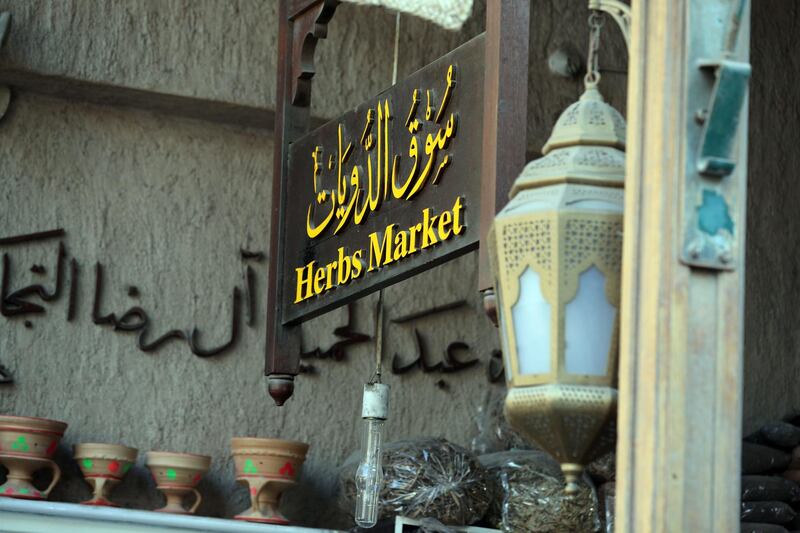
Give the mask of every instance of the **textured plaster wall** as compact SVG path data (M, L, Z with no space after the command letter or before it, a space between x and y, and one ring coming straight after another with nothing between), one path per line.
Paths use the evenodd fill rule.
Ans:
M274 23L278 2L255 0L110 0L25 0L3 0L0 9L12 11L13 29L3 55L3 64L8 67L121 86L261 106L271 106L274 99L277 29Z
M61 451L67 475L53 498L76 502L88 494L68 457L70 444L85 441L123 442L142 450L190 451L214 456L214 467L201 488L207 498L201 513L228 516L244 508L246 494L234 487L228 443L231 436L270 436L304 440L312 444L302 489L286 502L295 519L316 525L327 521L335 467L357 447L361 384L371 373L372 351L368 344L354 347L344 362L313 361L318 375L300 378L295 396L284 408L274 407L266 395L263 375L264 315L260 296L255 328L243 327L241 340L230 353L209 359L194 357L182 341L145 355L136 348L134 336L94 325L91 319L94 286L93 265L97 260L106 266L103 312L120 314L137 304L146 310L154 325L152 338L169 329L199 327L208 346L224 342L229 333L232 288L243 283L239 247L265 251L269 228L267 218L269 181L263 178L271 163L270 137L186 120L165 118L134 111L123 111L20 94L0 131L0 155L4 206L0 219L3 236L63 226L68 253L80 262L77 320L66 322L67 293L24 327L22 319L0 321L0 360L13 371L17 385L0 389L0 412L52 417L71 423ZM385 292L389 318L460 298L470 300L466 307L430 320L387 328L387 357L397 352L406 361L413 359L413 326L417 326L427 341L430 362L438 362L447 343L463 339L473 348L469 356L484 360L497 343L493 329L476 309L474 257L470 256ZM503 390L486 382L484 365L453 376L413 374L387 378L394 387L389 437L437 434L467 445L474 427L473 418L490 390ZM12 291L43 279L50 287L54 281L56 242L7 249L13 262ZM118 501L132 506L155 507L158 497L141 467L119 488ZM305 349L326 348L343 313L335 313L308 325ZM369 301L355 308L355 330L372 334L374 328ZM255 263L259 295L263 294L267 263ZM45 278L27 270L34 263L46 266ZM127 286L135 285L142 295L131 299ZM434 385L441 376L450 387L443 391Z
M95 83L264 108L274 108L277 29L277 1L271 0L29 0L0 0L0 9L12 12L12 29L7 44L0 51L0 79L4 68ZM328 37L317 46L317 68L312 97L312 114L317 117L332 118L391 85L395 21L394 14L381 8L341 4L328 28ZM529 82L528 140L531 152L539 152L559 112L581 95L582 79L567 79L551 74L546 59L559 48L568 49L580 64L586 61L588 11L582 0L532 0ZM398 76L406 76L483 31L486 1L476 0L471 17L460 32L448 32L416 17L402 16ZM608 19L602 38L603 91L616 108L624 111L627 62L626 47L615 25Z
M328 38L318 45L318 66L312 98L312 109L315 116L332 117L390 85L395 21L394 14L378 8L364 8L342 3L330 24ZM583 68L588 41L588 11L583 0L531 0L531 6L527 140L531 157L540 151L561 111L578 98L583 90L583 75L568 79L553 74L548 66L548 57L557 50L568 51L579 67ZM460 33L445 32L432 24L412 17L403 17L401 21L400 55L398 65L398 75L401 79L483 31L485 18L485 1L476 0L472 15ZM626 98L627 68L627 53L624 41L616 25L608 18L601 39L600 63L603 74L601 89L608 101L624 114Z
M800 64L795 45L800 26L800 5L789 0L765 0L752 3L751 61L753 66L750 103L750 127L745 316L745 368L744 433L750 433L766 420L800 414L800 328L797 311L800 306L800 219L797 215L797 205L800 198L800 181L798 175L800 156L796 146L800 140L800 95L797 91L797 74Z
M349 347L344 361L309 360L316 373L299 377L295 395L284 408L275 408L266 393L263 372L266 261L255 263L257 304L255 327L243 327L238 344L227 354L203 360L192 355L184 342L174 342L151 354L137 350L135 336L92 324L93 263L105 264L104 313L122 313L135 304L145 308L153 324L151 338L173 328L200 328L204 345L217 345L228 338L233 286L243 286L240 247L266 251L273 146L270 133L126 108L100 106L39 95L48 87L16 90L11 110L0 126L0 236L63 227L68 254L80 263L77 318L68 323L66 293L26 327L23 319L0 318L0 361L12 370L17 384L0 388L0 411L62 419L71 424L58 455L66 476L53 495L56 500L79 501L89 494L70 456L71 444L88 441L121 442L146 450L189 451L213 455L212 472L201 482L201 515L230 516L246 507L246 491L235 486L228 445L231 436L252 435L299 439L312 443L301 486L286 496L284 506L290 518L308 525L337 525L333 501L336 466L357 447L361 384L372 372L373 351L370 342ZM266 108L274 106L276 3L256 1L190 1L0 0L0 9L10 10L14 19L10 41L0 52L0 67L63 79ZM475 432L476 413L504 395L503 386L486 383L487 357L498 345L496 332L484 317L475 290L477 279L476 256L469 255L384 291L388 319L462 299L466 304L442 315L386 327L385 358L409 363L415 356L414 329L422 335L430 365L441 361L447 344L464 340L471 348L459 358L480 358L480 365L456 374L412 372L386 378L393 387L388 439L436 434L467 446ZM312 108L315 116L332 117L386 87L390 82L394 16L379 9L341 5L319 49ZM581 81L556 76L547 69L547 56L561 46L571 49L580 60L586 45L586 9L580 1L538 0L533 3L528 144L532 154L540 149L559 113L581 93ZM412 17L403 17L399 74L403 77L482 30L484 10L478 1L473 18L460 34L447 33ZM57 241L8 249L13 267L12 290L41 280L53 284ZM603 90L618 109L624 110L626 49L611 21L604 35ZM143 452L139 463L116 493L119 502L132 507L155 508L160 500L142 464ZM304 350L326 349L339 340L331 332L348 321L343 308L303 326ZM372 335L374 297L353 306L352 330ZM33 262L48 268L45 277L28 271ZM128 285L138 286L140 297L128 297Z

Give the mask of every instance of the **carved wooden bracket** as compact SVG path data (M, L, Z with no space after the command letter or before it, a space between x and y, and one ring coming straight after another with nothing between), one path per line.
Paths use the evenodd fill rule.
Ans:
M292 395L294 388L294 377L300 370L299 350L299 331L295 328L284 327L276 310L281 297L277 276L279 264L283 261L282 244L278 238L283 219L282 214L285 208L286 182L289 145L309 130L311 125L309 109L311 98L311 82L315 73L314 56L317 41L327 36L327 25L338 6L339 0L279 0L278 62L276 92L275 151L272 190L271 224L272 230L270 236L270 256L267 289L267 322L266 373L269 377L268 391L277 405L281 405Z
M289 16L292 23L292 33L291 90L291 104L297 106L306 107L310 106L311 92L311 82L315 72L315 50L318 40L327 37L327 26L333 15L340 0L319 0L313 1L295 2L293 13Z

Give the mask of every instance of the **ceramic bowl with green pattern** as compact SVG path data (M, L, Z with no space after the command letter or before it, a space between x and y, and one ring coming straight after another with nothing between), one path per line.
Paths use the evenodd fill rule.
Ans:
M74 445L74 456L86 480L93 487L94 495L91 499L80 503L85 505L118 506L109 500L109 494L112 487L121 481L136 461L139 450L122 445L118 445L98 443L83 443Z
M202 499L200 494L195 488L204 474L210 469L211 457L188 453L181 453L152 451L147 454L146 463L152 474L158 489L166 496L167 502L165 506L156 511L183 514L194 514ZM194 493L195 500L191 507L187 509L183 504L183 498L190 493Z

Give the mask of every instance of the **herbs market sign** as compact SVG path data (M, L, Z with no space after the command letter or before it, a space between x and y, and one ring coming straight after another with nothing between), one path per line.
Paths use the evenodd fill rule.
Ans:
M290 145L288 183L284 220L281 310L284 324L302 321L431 267L477 247L479 238L479 216L484 64L484 40L481 35L384 92Z

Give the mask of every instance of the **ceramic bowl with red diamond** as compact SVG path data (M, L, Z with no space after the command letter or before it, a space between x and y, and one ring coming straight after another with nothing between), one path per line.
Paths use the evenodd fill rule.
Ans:
M0 496L28 499L46 499L49 493L59 480L61 475L60 468L51 459L67 427L67 423L41 418L0 415L0 463L8 469L7 482L0 487ZM49 469L53 472L52 481L46 489L40 490L31 483L33 473L42 469Z
M166 496L166 505L155 511L182 514L194 514L203 499L196 487L202 477L210 469L211 457L189 453L181 453L152 451L147 453L146 465L150 470L158 489ZM188 509L184 504L184 500L189 493L194 493L194 501Z
M254 522L286 525L290 522L279 512L280 498L285 489L295 484L309 448L308 443L278 439L241 437L231 439L231 447L237 482L248 487L251 499L251 507L233 518Z
M119 506L110 500L109 495L113 487L117 485L128 472L136 461L138 450L120 444L89 443L83 443L74 445L74 456L86 480L93 489L93 498L80 503L84 505L105 506L115 507Z

